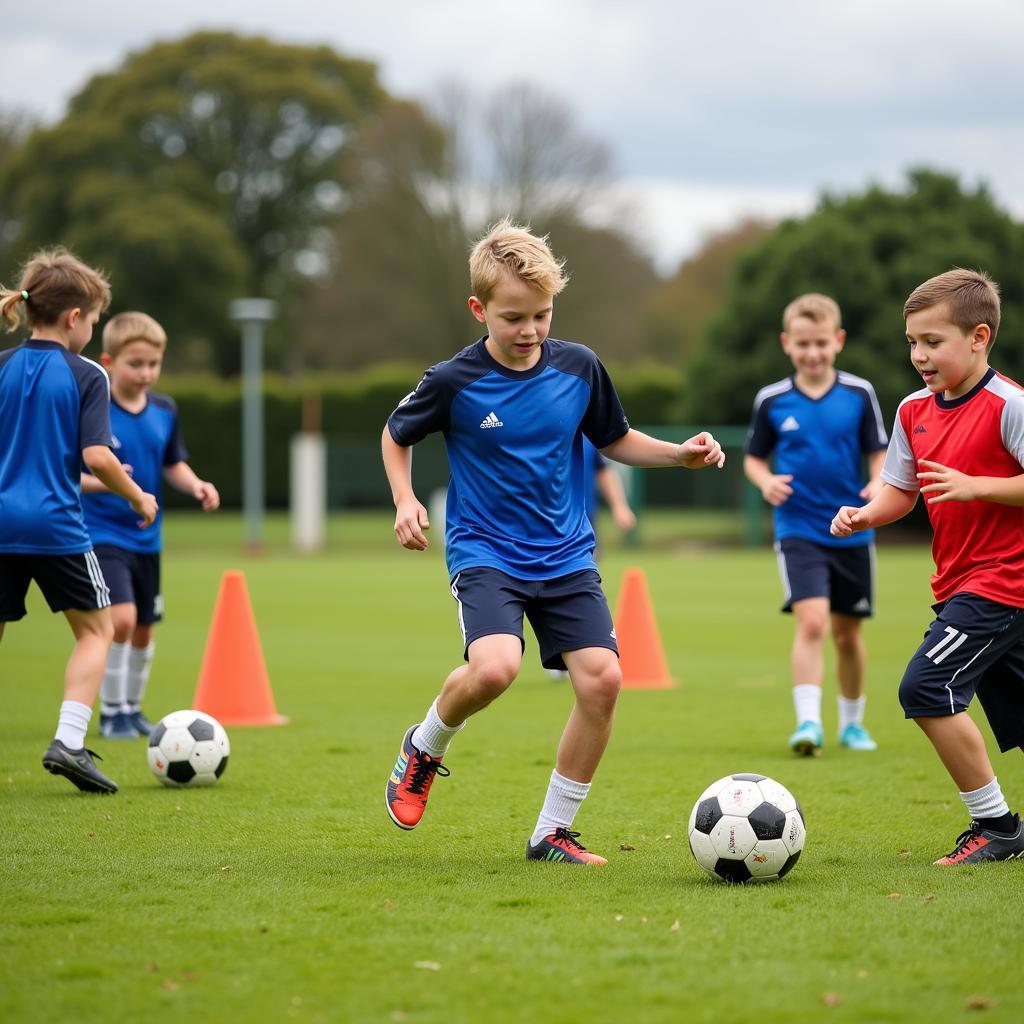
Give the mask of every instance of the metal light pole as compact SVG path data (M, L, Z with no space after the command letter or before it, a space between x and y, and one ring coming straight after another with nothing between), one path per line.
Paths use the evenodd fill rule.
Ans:
M276 317L276 303L271 300L256 298L242 298L231 302L229 308L230 317L240 325L242 334L243 416L243 503L245 524L246 546L256 550L262 546L263 518L265 502L264 469L264 437L262 375L262 347L265 325Z

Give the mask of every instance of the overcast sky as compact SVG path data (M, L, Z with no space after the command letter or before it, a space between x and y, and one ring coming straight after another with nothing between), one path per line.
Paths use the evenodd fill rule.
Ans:
M557 95L575 111L582 128L612 146L622 193L635 200L639 216L632 226L665 270L694 249L706 232L727 226L745 214L774 216L808 210L821 190L856 190L873 181L897 185L908 167L921 164L957 172L970 184L985 180L1003 205L1024 217L1024 1L1011 0L719 0L712 4L684 0L393 0L389 2L209 0L176 0L171 4L47 0L38 16L0 0L0 102L55 120L91 74L116 68L127 52L201 28L223 28L295 42L328 44L345 54L377 61L383 85L396 95L424 98L452 77L483 88L528 79Z

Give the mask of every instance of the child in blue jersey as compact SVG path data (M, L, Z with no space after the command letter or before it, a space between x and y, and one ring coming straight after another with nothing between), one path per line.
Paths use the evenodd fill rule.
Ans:
M527 859L602 865L606 860L586 850L571 827L607 744L621 681L614 630L593 557L594 534L587 516L583 448L585 437L616 461L632 465L698 468L725 463L720 444L705 431L677 445L631 430L607 373L593 352L581 345L548 338L554 299L567 282L545 240L506 220L495 225L471 252L469 309L487 334L449 360L432 367L391 415L382 435L383 460L396 507L395 533L400 544L413 551L426 549L427 512L415 495L411 480L412 446L436 430L444 434L451 473L446 512L446 562L461 629L465 664L451 671L423 720L407 730L386 788L386 807L394 823L405 830L418 826L435 776L449 774L441 759L466 720L502 694L518 674L524 649L523 615L531 619L545 668L568 668L575 697L537 825L526 845Z
M756 396L744 462L745 474L774 508L775 544L785 597L782 611L794 614L795 632L791 653L796 729L789 738L789 746L800 755L819 754L823 745L821 707L825 643L830 631L837 655L839 738L844 747L865 752L877 747L864 725L864 682L866 657L860 622L873 612L874 550L870 530L843 539L830 535L834 507L872 498L881 488L880 476L887 440L874 390L867 380L836 370L834 363L845 342L838 305L826 295L806 294L790 302L783 313L782 347L793 363L795 375L761 389ZM870 477L865 484L861 465L866 454Z
M150 732L153 726L140 710L154 653L153 625L162 619L163 605L160 586L161 514L148 531L137 531L127 510L94 476L83 475L82 484L86 524L110 592L114 637L107 659L101 691L101 734L110 739L132 739ZM102 363L110 375L112 428L116 455L130 469L134 480L160 499L163 480L197 500L205 512L219 508L219 495L214 484L199 479L189 465L173 399L150 391L159 376L167 340L164 330L153 318L142 312L125 312L112 317L104 327Z
M121 500L129 502L134 529L150 526L158 512L157 501L127 475L111 449L108 379L101 367L79 355L91 338L96 321L111 299L107 279L61 248L36 254L26 265L18 291L0 290L0 314L10 330L18 327L23 311L33 333L23 344L0 353L0 577L0 639L6 624L26 615L25 596L34 579L53 612L63 611L76 640L65 674L64 693L55 737L43 757L43 765L52 773L65 776L82 791L116 793L117 785L97 768L84 742L113 633L106 585L84 523L79 491L80 467L83 462Z

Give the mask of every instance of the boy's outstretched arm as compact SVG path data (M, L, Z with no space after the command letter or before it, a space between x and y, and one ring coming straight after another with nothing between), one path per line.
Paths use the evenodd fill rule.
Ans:
M128 501L132 508L141 518L140 527L149 526L154 520L158 510L158 505L154 496L145 492L131 479L118 459L108 447L101 445L93 445L82 449L82 459L91 472L105 485L107 489Z
M764 500L774 507L781 506L794 493L791 485L793 474L774 474L768 462L764 459L749 454L744 456L743 466L745 474L752 484L759 489Z
M922 484L921 493L925 495L928 504L950 501L965 501L980 500L1004 505L1017 506L1024 505L1024 474L1011 477L993 477L971 476L932 461L919 460L920 471L916 473Z
M396 507L395 534L402 546L411 550L425 550L429 543L423 531L430 528L427 510L417 499L413 491L411 478L412 448L399 445L392 438L386 425L382 434L382 455L386 474L392 491L393 501Z
M703 431L680 444L659 440L634 429L629 429L625 434L600 451L609 458L628 465L647 468L682 466L686 468L698 469L713 465L721 469L725 462L725 455L719 443L709 431Z
M627 533L636 526L636 518L630 505L621 479L618 473L611 465L606 463L596 472L596 483L598 489L608 505L617 528L623 533Z
M844 537L863 530L882 526L897 520L909 513L916 503L918 492L903 490L885 482L878 495L867 504L861 507L842 506L831 523L830 533L834 536Z
M201 503L202 511L213 511L219 508L220 499L217 489L213 483L201 480L186 462L182 461L164 468L163 474L165 479L178 491L190 495Z

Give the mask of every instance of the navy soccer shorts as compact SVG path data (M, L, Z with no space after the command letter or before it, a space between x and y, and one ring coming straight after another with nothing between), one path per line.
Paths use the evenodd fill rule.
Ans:
M452 594L458 605L458 617L464 645L464 656L468 661L468 648L473 641L487 635L508 634L518 636L525 651L523 620L525 614L537 637L543 667L550 669L564 669L563 652L595 647L610 649L618 655L618 650L611 616L598 573L589 569L544 581L522 581L490 567L474 567L460 571L451 582Z
M870 544L851 547L836 547L801 538L790 537L776 542L775 547L784 593L783 612L791 612L793 603L810 598L825 597L830 599L830 612L856 618L867 618L873 614L874 573L874 546Z
M25 598L31 581L35 580L53 613L71 610L90 611L108 607L110 603L109 594L98 559L93 550L84 553L64 555L20 554L0 553L0 622L18 621L26 614Z
M140 553L110 545L99 544L94 548L110 591L110 604L133 603L137 610L137 624L150 625L160 621L163 615L163 603L160 579L161 570L159 553Z
M1024 744L1024 611L968 593L961 593L934 607L937 615L907 667L899 688L900 701L908 718L947 716L965 711L976 692L1002 752Z

